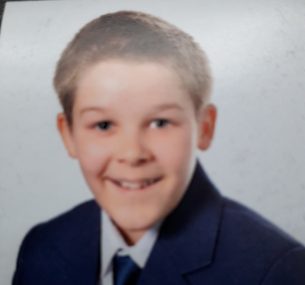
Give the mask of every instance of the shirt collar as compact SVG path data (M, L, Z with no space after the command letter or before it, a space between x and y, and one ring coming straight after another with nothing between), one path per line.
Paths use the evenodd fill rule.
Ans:
M129 255L132 259L140 268L144 268L149 256L158 236L160 226L162 222L159 222L147 231L144 235L136 244L132 246L128 246L117 229L113 224L110 218L105 211L103 211L101 220L102 224L101 226L102 230L101 240L102 260L102 276L109 273L112 269L112 259L115 254L124 255Z

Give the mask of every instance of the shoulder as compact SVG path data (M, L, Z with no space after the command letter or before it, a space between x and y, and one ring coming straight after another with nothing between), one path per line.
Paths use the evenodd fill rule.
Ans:
M45 222L39 224L33 227L27 234L23 241L21 249L22 247L26 248L30 248L32 252L32 250L38 247L43 247L50 246L59 247L72 241L78 236L84 232L88 231L89 226L91 228L98 224L99 218L100 209L94 200L90 200L82 203L63 213Z
M14 276L14 284L21 284L18 280L26 280L32 284L38 284L37 280L45 284L51 284L52 279L56 284L64 284L66 281L67 264L69 259L76 257L82 254L83 243L88 244L90 237L94 246L98 244L99 232L99 216L100 210L96 203L92 200L81 204L66 212L48 221L35 226L28 232L23 241L20 248L17 260L16 269ZM53 271L57 274L52 275Z
M223 198L223 210L218 243L222 258L230 257L232 264L238 264L238 270L242 269L251 268L252 272L260 272L260 284L302 284L297 281L301 282L305 282L305 250L304 246L282 230L252 210L247 207L227 198ZM279 282L285 280L284 283Z
M242 242L246 240L249 244L252 239L255 243L256 247L266 244L270 247L275 249L279 246L287 247L291 247L300 245L295 239L278 227L256 212L249 208L237 202L227 198L223 198L223 208L221 230L225 232L227 237L230 238L231 237ZM272 245L268 243L272 241Z
M38 242L36 241L46 242L50 240L54 240L54 242L64 236L68 239L71 234L71 236L87 227L89 221L97 217L98 213L100 210L95 201L91 200L82 203L55 217L45 222L39 224L35 226L29 231L24 240L24 242L31 241Z

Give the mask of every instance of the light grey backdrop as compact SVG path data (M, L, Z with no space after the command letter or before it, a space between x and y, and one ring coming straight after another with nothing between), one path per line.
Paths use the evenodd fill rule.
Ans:
M55 128L55 115L60 109L51 84L55 62L67 42L84 23L103 13L124 9L131 9L149 12L168 20L193 35L206 51L210 59L215 78L214 101L218 105L219 116L215 140L211 149L200 157L212 179L224 194L239 200L260 212L297 238L305 243L305 79L305 2L301 0L256 0L229 0L145 1L135 0L89 1L76 1L13 2L6 5L0 41L0 200L0 284L9 284L15 265L16 254L22 238L31 226L41 221L48 219L91 196L82 178L76 162L68 159Z

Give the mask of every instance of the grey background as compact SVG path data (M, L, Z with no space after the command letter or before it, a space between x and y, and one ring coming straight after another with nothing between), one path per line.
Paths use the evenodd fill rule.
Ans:
M62 145L55 126L55 116L60 109L51 83L56 60L67 42L84 23L101 14L122 9L139 10L161 16L193 35L206 51L210 59L215 79L214 101L218 107L219 115L215 139L212 147L208 152L198 154L211 178L224 194L242 202L258 211L305 244L305 150L305 2L301 0L286 1L282 0L231 0L145 1L135 0L87 1L39 1L13 2L6 5L1 31L0 50L0 212L0 284L9 284L15 265L16 256L21 240L31 226L54 216L91 196L80 173L77 163L69 159Z

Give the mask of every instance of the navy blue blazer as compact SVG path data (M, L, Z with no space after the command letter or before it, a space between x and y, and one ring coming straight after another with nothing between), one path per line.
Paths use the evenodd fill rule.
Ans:
M210 284L273 285L305 285L305 248L299 243L251 210L229 199L222 197L209 180L198 163L189 187L182 201L178 206L165 220L160 230L160 234L139 280L139 285L205 285ZM50 221L36 226L26 236L21 246L13 279L13 285L51 285L96 285L99 279L100 267L100 209L94 201L89 201Z

